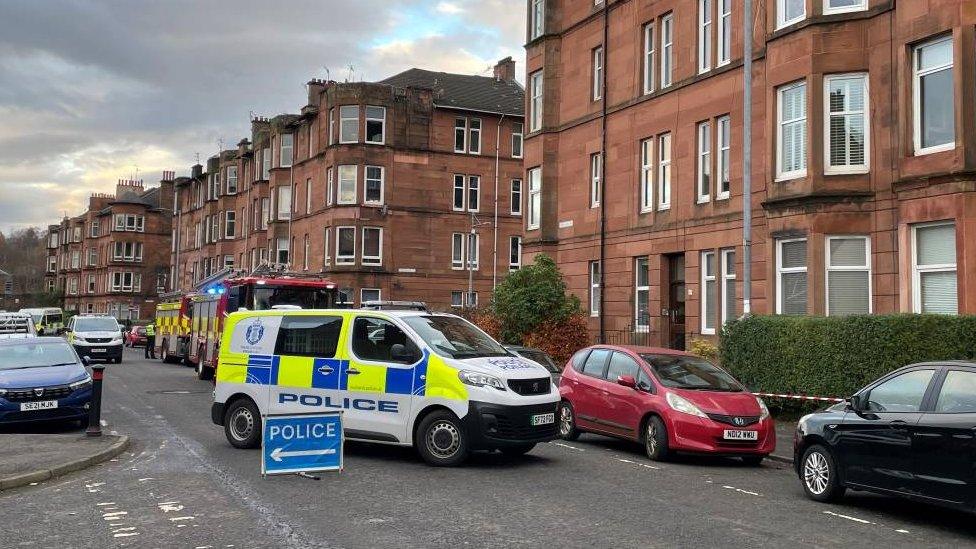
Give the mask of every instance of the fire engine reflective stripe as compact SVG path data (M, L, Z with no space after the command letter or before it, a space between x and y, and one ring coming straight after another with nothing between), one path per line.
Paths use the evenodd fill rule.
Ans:
M430 397L438 397L453 400L467 400L468 396L466 388L461 382L458 376L458 370L448 365L438 355L431 355L428 361L426 377L426 385L423 392L414 394Z
M359 372L358 374L349 375L344 373L341 380L345 382L345 389L358 392L374 392L381 393L385 391L387 366L365 364L352 361L348 369L353 369Z
M277 378L277 384L280 386L307 388L312 386L312 375L315 359L311 357L285 356L280 356Z

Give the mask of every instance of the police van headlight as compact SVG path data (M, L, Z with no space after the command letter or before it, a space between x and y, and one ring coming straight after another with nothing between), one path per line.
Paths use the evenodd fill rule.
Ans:
M458 375L461 382L468 385L477 386L489 386L502 391L507 390L502 380L496 377L478 372L464 370L460 370Z

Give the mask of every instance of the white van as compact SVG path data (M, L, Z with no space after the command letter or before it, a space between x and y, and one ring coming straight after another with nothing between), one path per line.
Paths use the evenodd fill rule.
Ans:
M480 329L458 316L420 311L339 310L283 310L235 312L227 317L220 347L212 420L223 427L228 441L237 448L259 447L263 415L342 409L346 439L416 447L428 464L443 466L460 464L472 450L498 450L510 454L525 454L537 444L557 438L555 416L560 398L548 372L543 366L513 355Z

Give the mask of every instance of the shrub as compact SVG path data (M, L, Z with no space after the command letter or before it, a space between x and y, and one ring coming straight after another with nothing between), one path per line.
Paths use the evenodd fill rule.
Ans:
M897 314L838 317L753 316L728 323L721 332L720 358L723 366L754 391L839 397L846 397L873 380L899 367L918 362L956 359L969 360L976 358L976 316L957 316Z
M576 314L581 313L581 306L578 298L566 292L566 287L556 263L548 255L540 254L535 257L534 263L509 274L496 288L492 301L491 308L500 326L500 336L503 341L515 344L522 343L524 336L535 331L544 322L558 325Z
M589 337L587 327L587 318L581 313L577 313L560 322L552 321L545 321L538 325L534 330L523 337L523 345L540 349L549 355L562 367L576 351L589 345Z
M709 341L704 339L693 339L690 343L689 349L692 354L713 361L718 360L719 356L719 350L717 346Z

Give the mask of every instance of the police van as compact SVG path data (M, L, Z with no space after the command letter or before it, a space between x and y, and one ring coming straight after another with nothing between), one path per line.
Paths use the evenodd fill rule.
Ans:
M481 330L459 316L416 310L276 310L232 313L227 317L220 347L212 412L213 422L224 427L227 440L238 449L260 446L263 415L342 409L346 439L415 447L427 464L445 466L460 464L472 450L497 450L518 456L557 436L555 416L560 398L547 370L536 363L514 356Z

